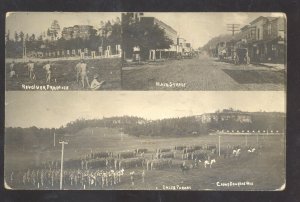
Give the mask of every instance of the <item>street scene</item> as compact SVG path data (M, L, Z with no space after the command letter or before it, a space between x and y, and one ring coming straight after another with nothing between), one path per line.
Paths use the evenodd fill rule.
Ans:
M47 90L52 91L75 90L121 90L121 26L120 13L78 13L24 12L7 13L5 34L6 76L6 90Z
M194 190L283 190L285 186L285 109L283 92L259 92L252 93L245 93L238 95L231 92L210 92L158 93L154 96L148 93L140 93L129 96L124 92L117 92L110 96L105 92L93 95L93 100L86 100L82 93L91 98L92 92L73 92L65 93L64 102L57 105L57 101L61 99L61 93L54 94L50 92L40 93L31 92L21 93L7 92L6 97L4 185L6 189L39 190L175 190L183 191ZM44 102L39 106L29 104L42 98ZM22 119L21 114L31 113L27 119ZM254 95L256 102L251 101ZM14 101L22 98L22 102ZM86 106L84 110L78 106Z
M123 38L122 75L122 89L127 90L252 90L284 90L286 82L286 17L281 13L122 13L122 40Z

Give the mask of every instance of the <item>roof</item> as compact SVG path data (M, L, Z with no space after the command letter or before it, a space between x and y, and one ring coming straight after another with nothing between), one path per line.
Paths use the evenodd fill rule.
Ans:
M261 16L257 18L248 24L252 24L251 25L261 20L266 19L266 17Z
M272 21L278 19L278 17L267 17L261 16L257 18L248 24L252 24L251 25L261 20L265 20L264 19L268 21Z

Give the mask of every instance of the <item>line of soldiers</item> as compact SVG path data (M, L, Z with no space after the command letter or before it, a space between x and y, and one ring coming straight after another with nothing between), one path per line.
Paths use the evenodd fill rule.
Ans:
M99 169L93 170L70 169L66 169L63 173L63 187L77 188L84 189L93 187L102 188L115 185L120 183L125 170L124 169L118 170L103 170ZM33 170L28 169L27 171L19 171L15 173L11 172L9 179L5 178L8 185L14 188L19 188L26 187L24 188L45 189L54 189L59 188L60 182L60 169L31 169Z

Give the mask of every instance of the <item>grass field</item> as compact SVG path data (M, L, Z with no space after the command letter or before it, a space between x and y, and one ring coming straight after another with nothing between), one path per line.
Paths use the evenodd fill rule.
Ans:
M99 81L106 81L101 88L103 90L117 90L121 89L121 62L120 58L108 58L106 59L100 59L86 60L88 71L89 82L91 82L95 73L99 73ZM60 61L55 61L51 62L51 66L53 67L51 76L52 78L50 85L57 86L59 85L64 86L69 86L69 90L86 90L88 89L83 89L81 83L77 83L76 76L75 67L79 60L62 60ZM9 73L10 71L8 62L6 65L6 90L22 90L22 84L27 85L46 85L46 71L42 68L45 62L36 62L35 67L36 81L31 81L28 74L27 67L24 67L25 63L15 63L15 70L18 77L13 79L9 78ZM55 84L54 79L57 79Z
M180 171L179 167L175 167L159 170L146 171L145 182L144 184L140 175L142 168L138 168L126 170L126 174L133 170L137 173L136 182L134 186L130 184L129 176L125 176L123 182L108 189L140 189L145 190L152 189L163 189L169 186L189 187L193 190L215 189L220 190L272 190L279 189L285 182L285 140L283 135L277 136L259 136L259 144L263 146L257 153L253 154L242 152L240 159L230 158L216 157L216 164L211 168L204 168L203 164L199 168L191 169L185 175ZM146 148L150 151L144 157L149 158L156 148L170 148L176 145L193 145L218 144L218 136L208 135L193 137L178 137L166 138L158 137L154 138L144 137L134 137L126 135L121 136L118 130L105 128L91 128L83 130L76 134L67 136L69 144L65 146L65 159L75 158L79 158L87 153L101 151L111 151L115 152L140 148ZM42 161L56 160L60 160L60 144L56 148L50 151L34 151L28 152L15 151L5 148L5 171L8 172L15 168L20 168L24 169L31 165L39 165ZM229 144L245 146L246 142L243 136L228 136L221 136L221 150ZM217 182L224 183L235 182L247 182L254 183L250 186L241 186L223 187L217 186ZM257 143L256 136L249 136L247 140L248 145L256 147ZM182 161L178 159L175 161ZM94 189L93 187L88 189Z

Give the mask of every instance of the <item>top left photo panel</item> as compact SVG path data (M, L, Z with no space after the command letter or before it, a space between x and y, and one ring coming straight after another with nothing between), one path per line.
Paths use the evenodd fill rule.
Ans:
M6 14L5 39L5 68L6 90L13 91L86 91L109 90L121 90L121 60L122 50L121 46L122 42L121 31L121 13L113 12L84 12L80 13L52 12L10 12Z

